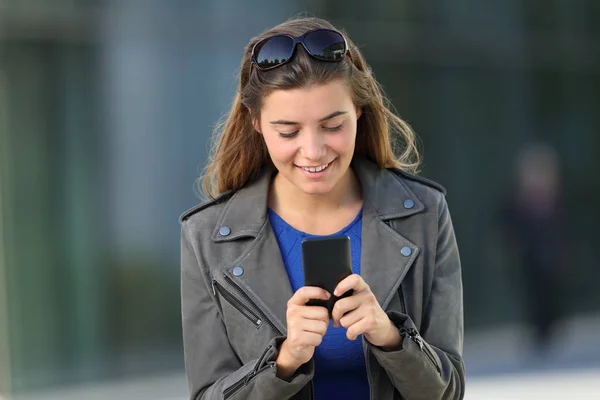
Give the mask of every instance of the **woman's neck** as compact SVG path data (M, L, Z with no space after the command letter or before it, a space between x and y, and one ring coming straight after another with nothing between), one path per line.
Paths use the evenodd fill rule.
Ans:
M274 177L269 193L269 205L275 212L282 213L292 213L298 215L314 216L332 213L336 211L345 210L362 206L362 196L360 184L353 170L350 167L346 173L334 187L331 191L325 194L315 195L307 194L303 192L289 181L278 174Z

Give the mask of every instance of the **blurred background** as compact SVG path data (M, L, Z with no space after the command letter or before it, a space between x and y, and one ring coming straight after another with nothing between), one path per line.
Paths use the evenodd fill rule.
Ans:
M424 161L421 174L446 186L462 259L465 309L465 358L468 374L467 399L600 398L600 266L598 261L600 206L600 2L593 0L386 1L326 0L287 1L181 0L0 0L0 399L182 399L188 396L183 367L179 298L179 214L198 202L193 185L205 162L213 125L228 109L237 85L236 76L243 48L251 37L302 11L331 20L358 44L401 116L411 124L421 139Z

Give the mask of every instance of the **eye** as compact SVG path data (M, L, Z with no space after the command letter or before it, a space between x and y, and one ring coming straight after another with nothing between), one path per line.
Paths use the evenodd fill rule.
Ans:
M286 133L279 132L280 137L285 138L291 138L295 137L298 133L300 131L294 131L296 132Z
M324 130L328 132L335 132L341 130L343 126L343 123L337 126L331 127L323 127Z

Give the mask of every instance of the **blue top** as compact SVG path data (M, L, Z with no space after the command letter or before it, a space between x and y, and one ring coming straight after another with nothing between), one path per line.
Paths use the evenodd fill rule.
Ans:
M370 393L362 344L362 335L352 342L346 336L346 327L334 328L331 322L320 346L316 347L314 355L315 367L314 383L316 399L339 399L358 400L369 399ZM344 235L350 237L353 273L360 274L361 239L362 221L362 210L350 224L335 234L323 236L313 235L302 232L287 224L282 218L269 208L268 215L279 245L282 257L294 293L304 285L301 244L302 240L306 238L324 237Z

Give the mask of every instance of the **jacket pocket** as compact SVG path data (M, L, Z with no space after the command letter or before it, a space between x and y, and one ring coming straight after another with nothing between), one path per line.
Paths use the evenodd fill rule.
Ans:
M213 293L216 296L217 291L229 304L243 315L257 327L257 328L266 323L273 331L283 336L283 333L250 298L246 293L235 284L231 278L224 274L224 279L228 286L231 290L227 288L214 278L212 279Z
M241 314L245 317L251 322L258 328L262 325L263 321L262 317L250 306L247 305L226 289L217 281L213 277L212 282L213 294L216 296L217 293L235 309Z

